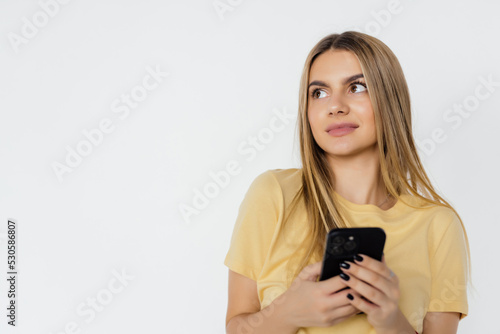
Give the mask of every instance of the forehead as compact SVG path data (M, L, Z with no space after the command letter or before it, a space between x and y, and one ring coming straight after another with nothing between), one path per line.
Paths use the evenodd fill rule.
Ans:
M350 51L342 50L329 50L316 57L310 69L310 81L319 80L328 81L326 80L335 81L340 81L345 78L354 74L362 73L362 68L355 54Z

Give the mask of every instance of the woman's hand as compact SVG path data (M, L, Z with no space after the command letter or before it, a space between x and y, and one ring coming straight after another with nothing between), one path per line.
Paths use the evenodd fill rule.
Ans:
M415 330L411 326L401 311L398 304L400 296L399 283L398 277L387 267L384 256L380 262L366 255L360 254L355 257L354 263L347 261L340 265L343 272L340 276L353 291L346 296L352 305L366 314L368 322L374 327L377 333L405 333L414 334Z
M284 312L287 316L288 322L298 328L303 327L327 327L332 326L360 312L352 304L346 297L348 293L354 293L347 286L343 280L338 276L322 281L316 281L321 272L322 261L306 266L295 279L288 290L278 297L285 308Z

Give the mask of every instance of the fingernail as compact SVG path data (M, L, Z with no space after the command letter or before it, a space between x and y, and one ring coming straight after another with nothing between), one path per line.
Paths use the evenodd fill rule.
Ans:
M340 263L340 267L344 268L345 269L349 269L350 267L351 266L347 263L345 262L341 262L343 263Z
M346 281L347 281L351 278L346 274L344 273L340 273L341 280L342 279Z
M363 259L360 255L356 255L355 254L354 259L359 262L363 261Z
M347 298L350 300L353 300L355 298L350 294L351 293L347 294Z

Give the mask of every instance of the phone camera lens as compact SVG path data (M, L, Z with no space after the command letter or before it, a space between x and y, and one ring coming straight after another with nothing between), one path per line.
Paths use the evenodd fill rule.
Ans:
M343 251L341 247L339 246L337 246L333 248L332 251L332 255L337 255L342 254Z
M344 243L345 239L341 236L336 236L333 240L334 243L336 244L340 244Z
M348 241L344 244L344 248L348 251L352 251L356 246L356 243L353 241L350 240Z

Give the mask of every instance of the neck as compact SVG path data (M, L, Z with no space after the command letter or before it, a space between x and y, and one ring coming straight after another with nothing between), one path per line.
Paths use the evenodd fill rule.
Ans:
M358 204L372 204L377 206L386 207L390 201L390 198L381 205L382 202L386 199L387 195L380 171L380 165L378 153L378 148L376 145L371 149L355 155L347 156L328 156L328 161L334 173L334 190L340 195L349 201Z

